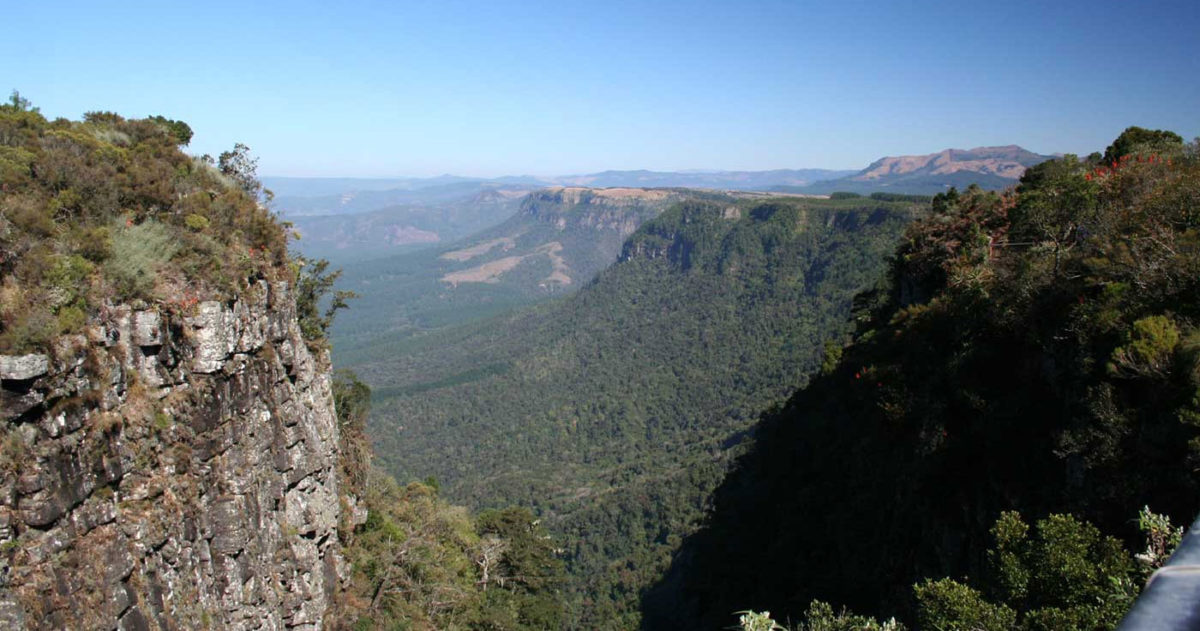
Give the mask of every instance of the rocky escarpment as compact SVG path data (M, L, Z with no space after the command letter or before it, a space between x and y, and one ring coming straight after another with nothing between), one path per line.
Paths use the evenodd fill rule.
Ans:
M320 628L343 571L337 534L340 515L354 511L339 492L338 461L339 430L333 406L327 357L310 353L299 331L288 283L259 281L235 301L176 305L169 309L110 308L82 335L60 337L50 355L0 356L0 627L93 629L206 628L251 629Z
M629 188L595 189L576 187L552 187L530 193L522 205L521 212L540 221L552 224L559 230L572 228L600 232L612 232L620 239L628 237L645 221L655 216L670 203L685 197L681 192L662 189L641 189Z

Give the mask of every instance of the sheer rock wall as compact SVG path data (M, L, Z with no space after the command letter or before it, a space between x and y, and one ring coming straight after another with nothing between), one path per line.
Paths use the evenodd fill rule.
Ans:
M337 532L342 505L338 485L338 434L327 355L311 355L300 335L288 284L259 281L236 302L185 304L166 310L114 307L85 335L59 338L51 355L0 356L0 628L111 629L319 629L343 570Z

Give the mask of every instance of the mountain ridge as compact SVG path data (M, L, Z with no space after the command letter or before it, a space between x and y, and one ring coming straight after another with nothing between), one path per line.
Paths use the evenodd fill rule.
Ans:
M977 147L970 149L949 148L930 154L887 156L878 159L854 174L801 187L778 187L774 190L817 194L843 191L857 193L890 192L912 194L933 194L944 192L953 187L962 188L975 184L986 190L999 190L1015 185L1026 169L1055 157L1034 153L1014 144L1010 145Z
M1014 185L1025 169L1056 156L1031 152L1016 144L968 148L948 148L934 153L882 156L858 171L829 169L711 170L659 171L645 169L615 170L556 176L504 176L491 178L444 175L428 178L318 178L266 177L263 182L277 194L274 207L287 218L363 213L397 205L435 205L497 191L516 194L552 187L622 188L684 188L704 190L757 191L797 194L828 194L833 192L931 194L975 184L992 191Z
M845 179L859 181L879 178L886 175L943 174L966 170L982 173L991 173L1005 178L1018 179L1025 169L1053 157L1036 154L1016 145L978 147L966 150L950 148L931 154L920 155L886 156L872 163L862 171Z

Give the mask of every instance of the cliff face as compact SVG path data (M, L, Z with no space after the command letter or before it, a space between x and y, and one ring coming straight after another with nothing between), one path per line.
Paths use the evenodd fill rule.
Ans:
M538 296L581 284L612 263L620 252L623 241L639 227L685 195L681 191L631 188L595 189L579 187L552 187L529 193L524 199L517 214L504 223L480 235L465 248L443 253L439 257L450 269L438 279L454 288L470 283L505 284L516 291Z
M541 221L552 224L559 230L580 229L601 233L610 232L622 240L634 232L642 223L658 214L671 202L683 198L679 192L666 190L625 188L595 189L576 187L553 187L529 193L520 212Z
M298 330L294 299L286 282L259 281L236 301L179 305L170 312L119 307L111 309L83 335L59 338L52 354L0 358L0 628L138 629L159 628L320 628L343 570L337 533L340 515L352 512L353 498L340 499L338 480L338 426L333 407L327 356L310 354Z

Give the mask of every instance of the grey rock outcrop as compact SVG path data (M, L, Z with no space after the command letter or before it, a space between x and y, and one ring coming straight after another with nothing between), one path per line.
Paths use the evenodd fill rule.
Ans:
M49 367L49 360L47 356L39 354L30 354L19 356L0 356L0 379L9 380L28 380L45 374Z
M262 281L233 303L203 302L174 315L167 310L138 311L118 305L84 335L59 339L51 356L0 357L0 600L0 628L135 629L319 629L344 575L337 530L342 506L357 506L339 493L338 435L327 356L311 354L300 334L287 284Z

